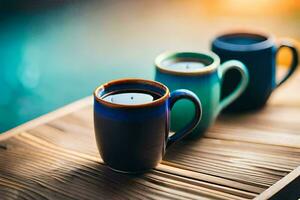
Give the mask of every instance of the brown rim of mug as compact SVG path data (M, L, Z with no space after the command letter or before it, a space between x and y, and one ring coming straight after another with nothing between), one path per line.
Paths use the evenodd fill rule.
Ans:
M211 41L217 46L220 46L217 44L222 44L222 48L231 51L254 51L270 47L275 43L275 37L271 34L260 30L256 31L251 29L232 29L234 30L221 32ZM222 37L230 36L231 35L250 35L257 36L265 38L265 40L256 43L250 44L235 44L227 42L220 40Z
M218 67L220 64L220 58L214 53L210 51L204 52L206 51L195 52L189 51L185 52L181 51L167 51L158 55L155 59L154 64L155 62L155 67L160 71L164 73L177 75L186 76L195 76L199 75L206 74L216 71ZM185 53L196 54L208 56L208 57L212 58L213 62L209 65L197 70L187 72L183 71L180 71L172 70L168 68L163 65L162 64L163 61L171 57L173 57L179 54L183 54Z
M154 106L161 104L166 101L166 100L170 95L169 89L164 85L158 82L150 80L134 78L124 78L126 79L122 79L114 80L110 81L97 87L94 92L94 97L96 100L96 101L109 107L118 108L140 108ZM148 103L133 105L125 105L112 103L104 100L98 96L100 90L105 90L105 88L107 88L113 85L119 84L123 84L125 83L141 83L151 85L157 87L164 90L165 91L164 95L160 97L160 98Z

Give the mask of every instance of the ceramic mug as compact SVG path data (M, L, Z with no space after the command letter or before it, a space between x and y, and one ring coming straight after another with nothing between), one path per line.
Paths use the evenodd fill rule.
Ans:
M168 88L162 84L154 81L139 79L122 79L109 82L98 87L94 93L94 125L97 144L103 161L112 169L119 172L136 173L143 172L155 167L161 160L167 148L190 133L200 121L202 111L201 104L197 96L193 93L187 90L177 90L170 93ZM169 137L170 117L170 111L175 103L181 99L186 99L194 104L195 112L190 122L187 122L183 128Z
M260 33L250 32L240 32L233 32L221 35L215 38L212 43L211 48L220 58L222 63L232 59L236 59L239 60L245 64L249 72L250 81L246 89L241 96L228 107L225 111L236 112L258 109L264 106L273 90L275 89L287 80L296 70L298 63L298 55L297 50L294 45L285 41L281 42L281 44L277 45L273 37L269 35ZM292 61L289 70L282 80L276 82L276 54L283 48L289 48L292 54ZM239 80L239 75L232 71L228 72L229 77L225 77L222 92L223 95L227 95Z
M155 60L156 71L155 80L161 82L169 87L171 91L181 88L184 88L194 92L201 100L203 111L201 122L189 137L194 138L199 136L207 130L214 122L219 113L242 93L246 87L248 82L248 75L247 70L243 63L233 60L224 63L220 66L220 60L218 56L212 52L202 53L204 52L166 52L159 55ZM191 119L194 114L193 109L189 102L182 100L175 105L173 109L172 115L171 130L179 130L186 122ZM228 96L220 100L221 88L223 78L226 72L231 69L237 70L241 76L241 80Z

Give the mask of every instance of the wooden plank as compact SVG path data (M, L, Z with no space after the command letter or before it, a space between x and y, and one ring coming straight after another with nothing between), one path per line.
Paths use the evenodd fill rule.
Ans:
M96 199L97 197L108 198L112 196L117 199L125 195L129 197L136 198L148 197L152 198L197 199L201 196L203 198L226 199L234 199L251 198L255 196L253 193L240 191L229 187L210 184L200 180L200 178L191 180L180 176L176 173L172 174L159 170L154 170L142 176L133 176L116 173L104 166L98 154L92 156L78 152L74 150L67 149L44 140L25 132L24 132L4 143L5 148L1 148L0 160L9 157L14 162L0 162L0 181L5 188L10 189L19 186L15 189L21 193L23 189L30 193L37 193L37 196L32 196L32 199L38 199L43 198L48 199L58 198L87 199ZM119 187L121 191L114 191Z

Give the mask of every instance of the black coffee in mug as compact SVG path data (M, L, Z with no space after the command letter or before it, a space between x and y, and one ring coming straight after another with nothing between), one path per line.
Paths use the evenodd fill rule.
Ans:
M122 105L137 105L147 103L149 103L156 100L160 98L161 96L160 94L148 91L142 90L121 90L119 91L115 91L107 94L102 97L102 99L108 102L109 102Z
M171 68L173 70L183 71L190 70L198 70L204 68L210 64L211 63L202 62L201 63L199 59L183 58L179 58L177 59L173 59L167 60L162 62L163 65L169 67L167 68Z

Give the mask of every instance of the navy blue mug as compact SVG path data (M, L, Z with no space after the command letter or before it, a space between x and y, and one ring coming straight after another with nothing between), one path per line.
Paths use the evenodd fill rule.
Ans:
M174 91L170 94L169 89L161 83L153 81L140 79L122 79L109 82L98 87L94 93L94 124L96 139L99 151L104 162L112 169L119 172L134 173L140 173L155 167L161 161L166 149L190 133L197 125L201 118L202 111L201 104L197 96L192 92L183 89ZM195 114L193 119L181 130L169 136L170 128L170 111L175 103L181 99L188 99L195 105Z
M245 64L249 73L249 83L246 89L239 98L238 98L223 111L234 112L254 110L263 107L266 103L273 90L286 81L296 70L298 63L298 56L297 49L290 43L283 41L280 45L275 44L275 40L272 36L260 33L242 32L233 32L218 36L213 41L211 47L212 51L216 53L220 58L222 63L229 60L235 59L239 60ZM289 48L292 54L292 61L288 71L282 80L276 82L276 56L281 48ZM232 70L227 73L224 79L222 90L222 96L227 96L240 81L240 74Z

